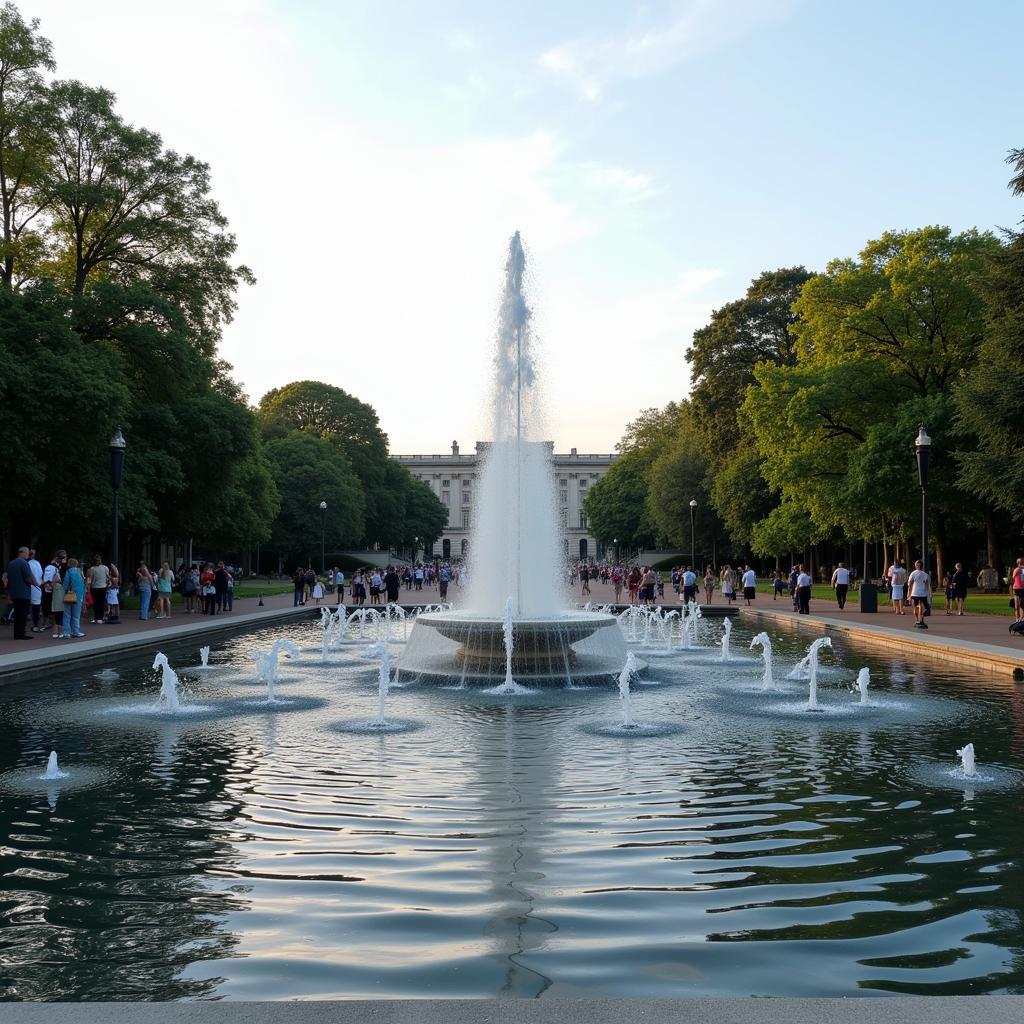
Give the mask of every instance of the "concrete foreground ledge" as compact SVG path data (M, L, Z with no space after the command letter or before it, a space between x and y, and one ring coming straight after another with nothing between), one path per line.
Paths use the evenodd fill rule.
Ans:
M384 1000L257 1002L210 1001L175 1003L8 1003L0 1006L0 1019L6 1024L365 1024L632 1024L887 1024L1020 1024L1024 1019L1024 996L793 998L594 999Z

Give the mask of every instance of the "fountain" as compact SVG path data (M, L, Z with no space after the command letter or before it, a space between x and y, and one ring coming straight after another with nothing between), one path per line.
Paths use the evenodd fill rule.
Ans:
M254 652L252 656L257 665L256 672L257 680L265 682L267 686L267 703L276 703L275 689L278 678L279 658L282 653L289 657L298 657L300 652L297 646L291 641L287 639L277 639L268 652Z
M39 777L41 781L55 781L68 778L68 773L61 771L58 766L58 757L56 751L51 751L49 756L45 773Z
M869 705L868 692L870 681L870 672L869 668L865 667L860 669L857 679L856 684L860 694L859 705Z
M207 669L209 666L210 647L208 645L200 648L201 669Z
M170 667L167 657L162 653L158 652L155 657L152 668L161 670L160 705L173 713L180 710L178 691L179 680L176 674Z
M962 771L965 778L972 779L977 778L977 771L974 746L973 743L969 743L962 748L956 751L958 757L960 758Z
M771 641L766 632L761 632L753 637L750 645L750 649L760 645L764 662L764 671L762 687L763 690L770 690L774 689L773 671L772 662L772 646Z
M625 655L625 644L614 615L593 611L570 611L561 606L558 573L562 562L549 443L542 440L544 427L531 329L531 313L524 296L525 255L518 232L510 239L496 340L492 436L484 454L471 548L475 558L465 604L469 611L425 610L415 621L399 666L403 677L450 682L461 680L490 684L498 681L567 686L569 681L604 681L616 675ZM511 596L512 648L506 643L507 607Z
M636 660L632 652L628 652L625 664L618 678L618 686L623 708L623 715L622 728L631 729L635 728L632 712L632 703L630 689L630 682L637 669Z
M730 653L730 642L732 626L731 619L727 617L724 622L724 630L721 645L722 650L721 657L721 662L728 662L731 660Z
M806 710L812 712L821 712L817 699L817 686L818 652L822 647L831 647L831 638L823 637L813 641L807 655L809 670L809 700Z

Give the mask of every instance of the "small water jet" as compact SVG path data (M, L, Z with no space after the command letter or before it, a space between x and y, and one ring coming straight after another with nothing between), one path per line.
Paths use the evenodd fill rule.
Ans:
M869 668L865 667L860 669L857 679L856 684L860 694L859 704L863 706L869 705L868 695L868 691L870 683L870 672Z
M58 756L56 751L50 751L46 769L43 775L39 777L40 781L55 781L68 778L69 774L60 770L58 764Z
M728 662L731 660L730 653L730 642L732 626L731 619L727 617L724 622L724 630L721 642L721 662Z
M153 670L160 669L161 673L161 686L159 698L160 706L172 712L180 711L180 703L178 695L179 680L176 674L169 664L168 658L163 653L157 652L152 666Z
M632 652L628 652L625 664L618 678L618 686L623 708L623 715L622 728L631 729L635 727L633 719L630 686L631 680L636 671L636 660Z
M962 748L956 751L957 755L960 759L961 763L961 769L965 778L974 779L978 778L975 752L973 743L968 743Z
M256 681L266 682L267 692L266 703L276 703L275 689L278 680L279 660L281 653L290 658L297 658L300 653L299 649L291 640L281 638L275 641L268 652L254 652L252 656L256 663Z
M200 648L201 668L206 669L209 667L210 648L208 645Z
M821 708L818 703L817 694L818 651L823 647L831 647L831 637L822 637L814 641L811 645L807 655L809 671L809 698L806 710L810 712L820 712Z
M762 685L762 689L768 691L774 689L773 669L772 660L772 646L771 641L767 633L761 632L754 636L751 641L750 649L753 649L756 645L760 645L764 662L764 672Z
M499 685L483 692L500 695L520 695L532 693L529 689L515 682L512 674L512 670L515 635L514 618L514 602L513 597L509 596L506 603L505 616L502 626L502 631L505 656L505 680Z

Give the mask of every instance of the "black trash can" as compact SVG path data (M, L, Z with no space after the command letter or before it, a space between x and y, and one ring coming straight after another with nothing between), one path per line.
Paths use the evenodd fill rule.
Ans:
M877 613L878 609L878 588L875 584L867 582L862 582L859 593L859 610L862 612L873 613Z

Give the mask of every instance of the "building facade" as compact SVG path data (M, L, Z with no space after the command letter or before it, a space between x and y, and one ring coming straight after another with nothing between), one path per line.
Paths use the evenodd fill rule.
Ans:
M458 443L453 440L451 454L415 455L394 455L394 459L409 470L413 477L427 483L448 510L448 523L444 533L431 550L424 550L422 557L461 558L469 554L475 503L475 488L479 473L479 460L488 447L487 442L477 442L473 454L461 454ZM563 552L566 560L583 559L596 562L604 556L604 550L590 532L583 509L583 502L589 489L603 476L618 455L612 454L581 454L573 447L568 454L555 453L551 442L547 442L552 455L555 490L562 530Z

